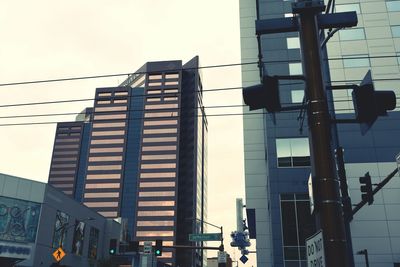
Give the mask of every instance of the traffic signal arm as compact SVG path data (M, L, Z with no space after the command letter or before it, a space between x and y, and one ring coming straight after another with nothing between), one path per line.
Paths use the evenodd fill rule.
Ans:
M382 188L395 176L398 171L398 168L396 168L393 172L388 175L384 180L377 185L375 189L372 190L372 195L374 195ZM364 205L368 203L368 200L363 200L359 203L358 203L352 211L352 215L354 216L354 214L358 212Z

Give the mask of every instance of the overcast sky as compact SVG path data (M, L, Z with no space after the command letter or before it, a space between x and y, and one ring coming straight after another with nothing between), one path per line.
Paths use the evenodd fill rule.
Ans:
M33 1L1 0L0 8L0 83L28 81L71 77L134 72L147 61L180 60L187 61L198 54L202 66L236 63L240 63L239 18L238 0L117 0L39 0ZM234 249L229 249L229 233L236 228L235 199L244 195L242 116L237 116L209 117L209 181L208 222L223 226L226 236L225 245L232 256ZM50 161L56 124L25 126L0 126L0 172L21 177L47 182ZM0 105L70 99L93 98L96 87L116 86L127 77L110 78L0 87ZM94 104L90 101L52 105L0 108L0 117L16 115L79 112L85 107ZM241 86L240 67L202 69L204 89ZM204 93L204 106L241 104L241 90ZM33 122L38 121L70 121L74 119L74 115L37 118L0 119L0 124ZM241 108L227 109L207 109L207 114L242 113ZM245 266L256 266L252 258ZM240 256L236 250L236 259Z

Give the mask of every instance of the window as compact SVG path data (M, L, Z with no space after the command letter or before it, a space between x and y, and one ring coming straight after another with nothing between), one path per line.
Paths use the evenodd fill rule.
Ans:
M137 221L137 226L174 226L174 221Z
M136 234L136 236L141 237L151 237L168 236L174 236L173 231L137 231Z
M178 124L177 120L164 120L160 121L144 121L144 126L153 126L170 125L176 125Z
M138 204L139 207L148 207L165 206L175 206L175 201L139 201Z
M310 160L309 143L307 138L286 138L282 139L276 139L277 153L278 163L278 167L297 167L310 166Z
M347 56L350 58L346 58L346 56L343 56L343 64L345 68L349 68L364 67L368 67L370 66L370 62L368 56L369 55L353 55L351 56ZM359 57L361 58L356 58Z
M175 142L177 141L177 137L160 137L156 138L143 138L143 142L145 143L158 142Z
M119 197L119 193L117 192L105 192L101 193L86 193L84 194L84 198L117 198Z
M307 195L299 194L290 194L286 195L281 195L280 205L281 203L281 214L283 242L283 248L285 264L287 266L306 266L306 262L305 239L309 237L315 233L316 228L314 220L310 212L309 201Z
M143 134L160 134L173 133L177 133L177 129L175 128L167 128L165 129L145 129L143 130Z
M95 162L112 161L122 161L122 156L109 156L107 157L89 157L89 162Z
M335 8L336 12L343 12L356 11L357 14L360 14L361 12L360 4L356 3L354 4L345 4L335 5Z
M124 129L119 131L97 131L99 132L94 131L92 132L92 136L107 136L124 135L125 133Z
M176 163L165 163L161 164L141 164L141 169L155 169L176 168ZM75 166L74 164L73 166Z
M116 114L114 115L96 115L94 116L94 120L103 120L120 119L126 119L127 115L125 114Z
M139 197L162 197L175 196L175 192L173 191L150 191L152 192L147 191L145 192L139 192Z
M115 122L113 123L93 123L93 128L101 128L118 127L125 127L125 122Z
M178 79L179 78L179 74L177 73L169 73L171 74L166 74L165 77L167 79Z
M118 202L87 202L84 204L88 207L118 207Z
M400 25L396 25L398 26L391 26L392 36L395 37L400 37Z
M149 82L148 84L149 88L151 86L160 86L163 84L160 82Z
M292 103L301 103L303 102L304 94L304 90L293 90L292 89L291 94Z
M161 109L165 109L178 108L178 104L161 104L157 105L146 105L145 108L146 110Z
M114 95L117 96L127 96L128 94L128 92L126 91L122 91L118 92L115 92Z
M349 40L361 40L365 39L365 32L363 28L353 28L355 29L350 29L340 30L339 32L340 40L344 41Z
M143 183L141 182L139 186L143 188L152 187L173 187L175 186L175 182L147 182Z
M174 210L168 210L164 211L138 211L138 216L148 216L152 217L157 216L174 216Z
M90 153L107 153L122 152L123 150L123 148L121 147L111 147L109 148L92 148L90 149Z
M91 142L91 144L122 144L124 143L124 139L92 139Z
M145 114L145 118L158 118L156 117L165 118L176 117L178 113L176 112L148 112L146 113Z
M162 79L162 75L161 74L157 75L153 74L155 75L150 75L148 76L149 80L158 80Z
M302 64L300 63L289 63L289 71L290 75L301 75L303 74L302 69Z
M300 42L299 37L288 37L287 40L287 45L288 49L299 49L300 47Z
M160 155L142 155L142 160L161 160L172 159L176 159L176 155L174 154L164 154Z
M88 166L88 170L121 170L122 166L120 165L95 165L91 166Z
M387 10L390 12L400 11L400 1L388 1L386 2Z
M174 178L176 174L174 173L176 172L164 172L160 173L142 173L140 174L140 178Z
M125 111L127 110L127 106L112 106L110 107L97 107L95 108L95 112L104 112L121 111Z
M105 211L98 211L98 213L105 217L117 217L117 212Z
M86 177L86 179L90 180L90 179L94 180L101 179L119 179L121 178L121 174L88 174Z
M176 150L176 146L143 146L142 149L142 151L172 151Z
M95 183L93 184L86 184L85 188L88 189L99 189L104 188L102 189L107 188L120 188L120 184L118 183Z

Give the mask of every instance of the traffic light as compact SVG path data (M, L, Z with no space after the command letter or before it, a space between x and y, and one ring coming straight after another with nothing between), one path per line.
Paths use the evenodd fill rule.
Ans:
M375 91L370 71L368 71L360 85L354 88L352 93L352 97L356 116L356 118L360 124L361 129L361 133L364 135L370 128L376 120L378 116L386 116L388 110L393 110L396 106L396 94L392 91Z
M248 105L250 110L253 110L265 108L268 112L273 113L281 110L281 107L279 93L279 81L277 77L274 77L266 75L263 78L262 84L247 87L243 88L243 99L245 104Z
M162 244L162 240L158 239L156 241L154 252L156 257L157 256L161 256L162 254L162 250L163 246Z
M117 239L110 239L109 246L109 254L111 255L115 255L117 251Z
M369 174L369 172L368 171L365 175L365 176L359 178L359 180L361 184L360 188L362 195L361 194L362 198L363 201L367 201L370 206L373 202L374 201L373 192L371 178Z

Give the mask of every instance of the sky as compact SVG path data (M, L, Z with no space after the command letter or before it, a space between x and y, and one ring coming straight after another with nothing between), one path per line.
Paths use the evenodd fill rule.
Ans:
M201 66L240 63L239 0L168 0L84 0L39 0L35 1L1 0L0 5L0 84L16 82L134 72L147 61L182 60L186 62L198 54ZM91 101L60 104L11 107L1 107L10 104L89 98L93 98L96 87L118 86L127 76L107 78L8 86L0 86L0 173L18 176L43 182L47 182L56 124L15 126L1 126L5 124L35 122L57 122L74 120L75 115L34 118L1 118L17 115L67 113L76 113L93 104ZM236 216L235 199L244 196L244 181L242 116L209 116L208 207L208 222L224 227L226 249L233 256L240 257L240 252L230 247L230 232L236 230ZM241 86L240 67L233 67L202 69L203 89L234 87ZM241 105L241 90L204 92L204 106ZM242 108L206 108L207 114L242 113ZM256 266L254 253L246 266ZM215 252L210 252L209 256L215 256Z

